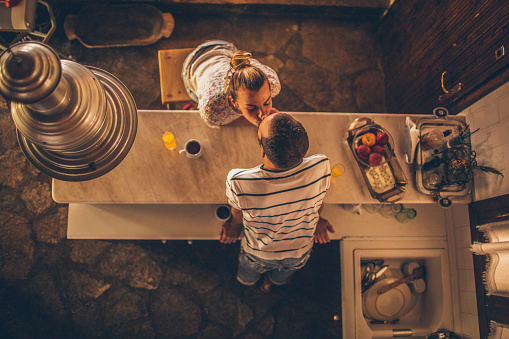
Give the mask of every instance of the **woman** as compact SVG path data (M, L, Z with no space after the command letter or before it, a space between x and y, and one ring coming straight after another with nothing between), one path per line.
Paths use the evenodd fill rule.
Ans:
M272 107L272 98L279 93L281 86L275 71L252 58L250 53L238 50L233 44L219 40L212 40L200 45L186 58L183 67L182 76L189 96L197 103L202 118L210 126L214 126L230 124L243 124L250 123L257 126L265 116L278 111Z

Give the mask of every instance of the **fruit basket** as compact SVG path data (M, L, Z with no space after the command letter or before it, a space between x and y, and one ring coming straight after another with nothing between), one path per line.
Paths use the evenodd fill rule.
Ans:
M405 174L394 152L394 142L392 137L388 131L381 126L374 123L373 119L365 118L358 118L349 126L347 141L359 167L372 197L382 202L394 202L403 199L407 182ZM377 151L375 146L380 146ZM369 150L363 146L368 146Z
M370 167L374 167L383 165L393 156L392 146L394 143L393 139L389 132L380 126L374 125L368 125L358 129L353 138L352 145L356 160L365 166Z

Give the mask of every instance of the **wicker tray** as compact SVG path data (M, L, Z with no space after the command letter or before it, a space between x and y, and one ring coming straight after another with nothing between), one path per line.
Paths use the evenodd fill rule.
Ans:
M389 145L388 149L391 153L388 157L387 161L378 166L367 166L359 161L355 153L355 146L354 141L356 133L362 128L369 127L373 127L383 129L383 127L374 123L373 119L365 118L358 118L349 126L347 141L364 178L369 191L372 197L382 202L395 202L401 200L404 196L405 192L405 188L408 182L403 170L394 152L394 145Z

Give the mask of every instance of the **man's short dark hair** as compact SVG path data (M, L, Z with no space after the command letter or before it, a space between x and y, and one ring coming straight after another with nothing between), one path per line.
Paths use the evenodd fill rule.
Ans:
M308 150L309 146L309 141L307 133L302 124L287 114L278 113L272 118L269 130L269 136L261 139L261 144L268 159L277 167L283 170L287 170L296 166L301 162Z

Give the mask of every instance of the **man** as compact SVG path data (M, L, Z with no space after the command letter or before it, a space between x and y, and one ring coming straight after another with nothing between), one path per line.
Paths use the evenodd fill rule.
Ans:
M283 113L275 113L262 120L258 129L258 136L263 164L251 169L235 169L230 171L227 178L226 193L232 209L232 218L223 224L219 241L226 244L236 242L242 232L237 279L244 285L255 285L263 273L267 273L261 288L268 291L272 284L282 285L287 283L295 271L305 265L311 253L313 242L324 243L331 242L327 232L334 232L333 228L327 220L319 217L324 197L330 185L330 166L328 157L319 154L304 158L309 146L308 136L302 125L290 115Z

